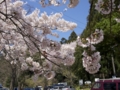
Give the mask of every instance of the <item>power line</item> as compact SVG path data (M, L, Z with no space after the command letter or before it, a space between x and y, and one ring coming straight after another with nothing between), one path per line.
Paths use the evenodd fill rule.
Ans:
M77 20L65 14L63 15L69 18L78 22L84 25L86 25L84 23ZM48 8L54 11L58 12L60 12L50 7ZM85 28L78 26L77 25L78 28L83 29Z
M69 16L64 13L65 16L78 22L84 25L86 24L82 22L81 22L74 18ZM48 8L51 9L57 12L59 12L57 10L50 7Z
M64 13L64 17L65 16L75 21L78 21L76 22L83 24L81 25L85 25L85 23L81 22L78 20L74 18L69 16ZM56 12L60 12L59 11L50 7L47 9L50 9ZM77 26L77 28L84 29L83 27ZM30 5L29 4L29 6L30 6ZM33 8L33 7L32 6L32 8Z

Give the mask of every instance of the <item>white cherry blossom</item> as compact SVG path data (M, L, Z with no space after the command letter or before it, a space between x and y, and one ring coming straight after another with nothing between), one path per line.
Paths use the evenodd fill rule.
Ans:
M102 66L98 63L99 64L93 65L92 65L86 68L86 72L87 71L91 74L97 73L98 72L100 67Z
M70 0L70 2L68 6L69 8L73 8L78 5L79 1L80 0Z
M47 61L43 62L43 66L44 70L51 70L52 68L52 63L50 61L46 60Z
M30 64L31 65L33 61L34 60L30 57L26 58L26 63Z
M45 75L44 75L48 80L53 78L55 76L55 72L53 71L49 71L48 73L47 71Z
M46 0L40 0L39 2L43 8L44 7L51 5L56 6L58 6L64 4L66 4L67 1L65 0L60 1L58 0L49 0L48 4ZM69 2L68 7L71 8L72 8L78 5L79 1L80 0L69 0Z
M97 0L99 1L95 4L95 8L99 13L103 14L107 14L111 13L111 2L112 4L112 9L113 11L115 7L116 9L114 2L116 0L112 0L112 3L111 0L105 0L107 1L103 0Z
M26 63L22 63L21 66L22 71L23 70L27 70L29 68L27 64Z
M78 45L83 47L84 48L88 47L90 44L87 39L82 38L82 40L78 35L77 42Z
M102 30L99 30L97 28L93 34L91 34L90 38L85 39L90 43L93 44L97 44L101 42L101 40L102 42L104 38L103 34L104 35Z
M120 19L119 18L115 18L116 22L120 23Z

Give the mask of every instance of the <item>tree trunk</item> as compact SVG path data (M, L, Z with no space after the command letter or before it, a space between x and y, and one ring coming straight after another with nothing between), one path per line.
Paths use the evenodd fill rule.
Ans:
M12 74L11 79L10 90L14 90L14 88L15 88L17 83L16 80L16 67L15 67L13 68L12 69Z
M104 80L105 78L105 76L103 72L102 76Z
M12 86L13 83L11 82L13 82L11 77L10 88L10 90L14 90L13 88L13 84Z

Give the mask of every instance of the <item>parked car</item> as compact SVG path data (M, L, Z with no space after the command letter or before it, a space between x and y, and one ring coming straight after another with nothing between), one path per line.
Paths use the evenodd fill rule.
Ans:
M59 86L55 86L54 85L53 90L62 90L63 87Z
M85 81L85 85L91 85L91 81Z
M91 86L91 90L120 90L120 78L113 78L109 79L100 79L94 83L92 87Z
M65 86L61 89L64 90L74 90L76 89L70 86Z
M54 84L53 86L53 90L62 90L63 86L64 87L66 86L63 84Z
M2 87L4 88L0 88L0 90L8 90L10 89L6 88Z
M2 88L2 84L0 84L0 88Z
M1 90L10 90L8 88L4 88Z
M38 86L39 90L43 90L43 87L42 86Z
M47 86L47 90L53 90L53 86Z
M22 90L36 90L33 88L27 87Z

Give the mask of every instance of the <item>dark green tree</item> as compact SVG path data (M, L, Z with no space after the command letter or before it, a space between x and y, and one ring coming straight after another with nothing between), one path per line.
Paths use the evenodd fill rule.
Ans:
M73 31L69 37L67 42L69 43L75 41L77 38L77 34Z
M62 38L60 42L62 44L63 44L67 43L67 39L63 38Z

